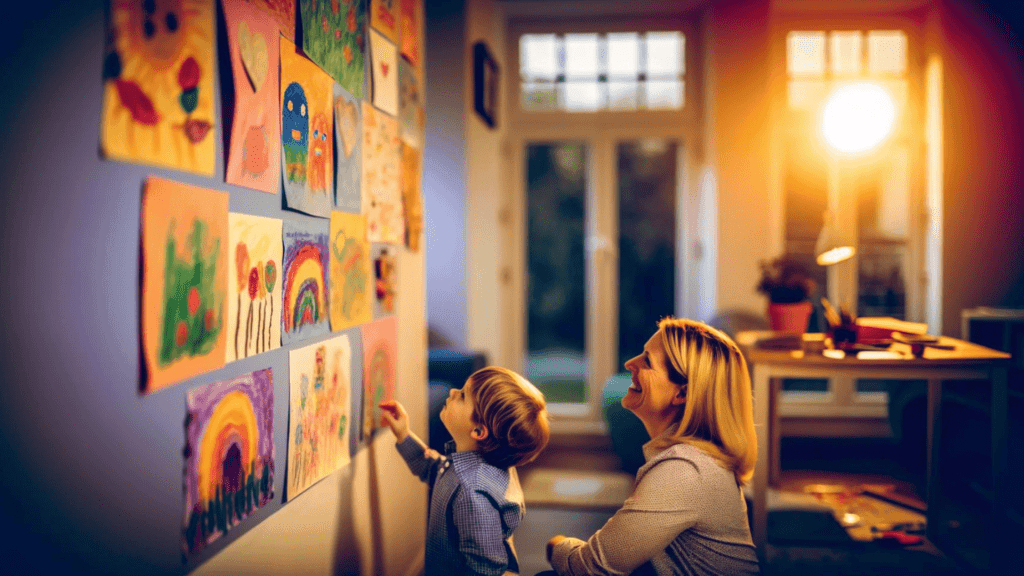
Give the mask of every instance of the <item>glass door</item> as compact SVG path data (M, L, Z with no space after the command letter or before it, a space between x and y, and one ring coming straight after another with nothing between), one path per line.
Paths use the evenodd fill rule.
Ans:
M525 141L522 146L525 204L526 318L525 375L544 392L552 413L598 419L604 383L613 375L624 371L623 362L640 351L661 317L677 314L681 308L680 239L684 233L681 223L683 145L680 137L646 137L606 131L578 139Z

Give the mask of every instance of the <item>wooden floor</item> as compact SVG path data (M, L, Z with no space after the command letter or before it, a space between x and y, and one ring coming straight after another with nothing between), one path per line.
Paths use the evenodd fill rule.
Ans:
M824 513L795 510L775 510L769 514L769 541L762 559L762 570L765 575L798 574L802 575L849 574L897 575L964 574L962 569L927 540L916 546L898 547L874 541L857 541L832 517ZM888 510L907 511L907 518L915 517L916 511L896 504L900 502L923 507L923 462L902 456L899 447L884 439L840 439L784 438L782 446L782 469L781 490L802 494L806 485L815 483L867 487L887 494L887 500L868 498L869 506L856 509L868 519L878 519L871 514L883 514ZM556 534L586 538L601 527L615 510L590 508L585 501L572 505L531 505L528 496L526 517L514 536L523 576L531 576L549 568L544 557L547 539ZM540 469L562 469L570 479L575 471L617 471L618 461L614 454L599 442L588 444L575 446L551 446L537 462L519 469L524 485L528 485L531 472Z

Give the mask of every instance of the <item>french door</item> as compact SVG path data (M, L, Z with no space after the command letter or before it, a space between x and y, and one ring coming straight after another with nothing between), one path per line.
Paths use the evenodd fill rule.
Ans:
M611 376L624 371L623 363L641 350L662 316L687 314L688 294L693 291L692 266L692 216L696 211L689 191L687 166L692 164L685 129L665 127L659 129L595 126L580 121L571 128L520 130L510 143L511 173L517 177L513 205L518 207L519 234L514 244L520 256L518 275L519 305L509 312L518 335L512 338L524 374L545 393L557 428L601 427L602 388Z

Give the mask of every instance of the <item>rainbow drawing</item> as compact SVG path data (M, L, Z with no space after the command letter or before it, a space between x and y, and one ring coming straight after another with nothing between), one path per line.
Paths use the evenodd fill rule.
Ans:
M328 221L294 222L285 221L283 227L284 256L282 318L282 335L284 344L329 333L327 280L328 258Z
M195 554L274 498L273 381L272 369L268 368L192 389L187 393L187 402L184 491L186 497L182 538L182 552L187 555Z

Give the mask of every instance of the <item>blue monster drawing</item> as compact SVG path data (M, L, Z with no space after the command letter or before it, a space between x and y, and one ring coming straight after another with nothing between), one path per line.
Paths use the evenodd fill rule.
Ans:
M300 83L292 82L285 90L282 112L282 139L286 168L286 181L304 185L307 179L306 168L308 153L309 113L306 96Z

